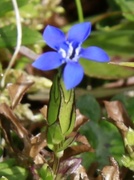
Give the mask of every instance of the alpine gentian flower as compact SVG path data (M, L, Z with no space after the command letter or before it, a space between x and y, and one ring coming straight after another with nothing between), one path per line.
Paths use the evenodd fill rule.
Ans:
M84 75L84 72L82 67L79 63L79 58L86 58L86 59L95 61L100 62L108 62L109 58L106 52L100 48L95 46L91 46L87 48L83 48L81 47L82 43L86 40L89 35L91 31L91 23L87 22L84 23L82 23L74 25L69 31L67 35L67 36L59 29L55 27L48 25L44 31L43 36L44 39L47 44L57 52L53 51L52 51L42 54L32 65L38 69L43 70L51 70L57 68L62 65L64 64L63 68L63 80L67 89L71 89L78 85L81 81Z

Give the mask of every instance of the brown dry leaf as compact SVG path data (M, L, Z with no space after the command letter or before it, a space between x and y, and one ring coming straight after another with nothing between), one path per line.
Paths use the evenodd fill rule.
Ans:
M104 101L105 106L108 114L108 117L111 118L110 120L119 130L123 137L125 137L126 132L127 132L129 127L133 128L134 127L131 121L128 116L126 111L123 106L121 102L117 101L113 101L109 102L110 101Z
M75 171L79 166L80 165L82 160L79 158L68 158L70 159L65 160L60 163L59 173L63 175L65 178L65 174L68 175L69 175L75 172Z
M13 153L14 152L14 148L12 146L11 138L9 130L11 129L11 124L6 122L6 119L4 115L0 114L0 127L2 131L4 137L7 145L7 148L8 152Z
M76 109L76 117L75 126L73 130L74 131L78 131L79 128L85 123L89 120L86 116L82 115L78 109Z
M21 124L13 113L9 106L4 103L2 104L0 104L0 114L4 115L7 119L9 122L13 124L16 131L20 138L26 138L28 136L28 132L27 131Z
M78 134L76 140L78 142L82 143L82 144L87 146L91 148L90 151L91 149L93 153L94 151L90 144L89 143L89 142L85 136L80 134Z
M46 133L44 132L41 133L31 138L31 142L32 146L30 150L30 157L34 157L33 158L38 155L38 154L43 148L47 146L46 137Z
M79 134L79 135L76 136L76 140L75 141L80 143L77 145L68 147L64 152L64 154L62 158L62 160L64 160L70 158L70 157L78 155L85 152L94 152L94 150L89 143L85 136Z
M14 114L12 109L7 105L3 103L4 104L0 104L0 117L1 123L0 125L1 127L6 141L9 146L8 148L13 154L13 152L17 153L18 158L22 159L20 160L27 159L24 157L30 157L34 159L35 164L41 164L45 161L43 157L40 153L40 152L46 145L45 133L43 133L43 132L30 139L28 131L24 128ZM23 152L20 151L16 149L14 149L14 142L12 142L10 134L10 130L15 130L15 131L19 137L23 140L24 145Z
M119 167L117 163L113 157L110 158L111 166L105 166L102 170L101 174L103 178L103 179L110 180L120 180L120 176Z
M39 153L44 149L44 146L45 148L47 144L46 140L45 136L46 138L46 133L42 132L43 133L38 134L35 136L31 138L31 146L29 154L29 156L33 158L34 159L34 163L37 165L38 164L44 164L46 162L43 155Z
M62 178L63 176L63 179L66 179L66 176L69 177L70 180L87 180L89 179L86 173L86 171L82 165L81 164L81 159L79 158L70 158L60 163L59 175L60 173ZM61 177L60 179L62 179Z
M64 151L64 156L63 154L62 160L65 159L69 158L70 157L78 155L85 152L92 152L92 149L89 147L85 145L75 145L77 146L72 146L68 148Z
M28 89L34 82L28 79L26 75L24 74L22 74L18 79L16 83L8 86L7 89L8 87L9 94L11 101L12 104L11 105L13 109L16 107L23 97L23 96Z
M79 166L73 174L71 175L70 180L72 179L73 180L89 180L89 179L86 172L85 168L81 165L79 165Z
M43 106L40 110L41 113L46 120L47 118L47 106L45 106L47 105Z
M87 170L87 173L90 180L102 180L102 177L100 175L96 177L94 177L98 169L98 162L93 162L93 164L92 162Z
M13 129L21 139L23 139L24 144L25 148L25 152L26 150L27 154L31 146L31 144L28 134L27 130L23 127L12 111L9 106L4 103L2 104L0 104L0 116L1 124L4 129L3 131L5 132L4 135L7 136L8 139L10 139L10 129L11 131ZM10 122L12 124L12 129L11 129L11 126L9 126Z

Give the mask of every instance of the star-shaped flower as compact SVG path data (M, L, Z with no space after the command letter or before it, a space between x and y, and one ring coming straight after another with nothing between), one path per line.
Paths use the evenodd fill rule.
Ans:
M82 80L84 75L84 71L82 67L79 63L79 58L86 58L86 59L95 61L100 62L107 62L109 61L109 57L105 51L100 48L95 46L91 46L87 48L83 48L81 47L82 43L86 40L89 35L91 31L91 23L87 22L83 23L82 23L74 25L69 31L67 35L67 36L59 29L55 27L48 25L44 31L43 36L44 39L47 44L56 51L53 51L47 52L43 54L32 64L35 68L46 71L49 70L55 69L64 64L63 69L63 74L62 74L65 85L67 90L71 89L78 85Z

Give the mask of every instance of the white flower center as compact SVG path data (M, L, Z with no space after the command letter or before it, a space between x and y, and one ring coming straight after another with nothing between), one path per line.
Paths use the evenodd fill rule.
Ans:
M79 46L76 47L78 48L74 48L72 45L72 43L67 42L68 48L67 52L62 48L60 48L59 53L61 53L62 57L65 59L67 60L65 61L71 60L77 62L79 57L79 53L81 48L80 44Z

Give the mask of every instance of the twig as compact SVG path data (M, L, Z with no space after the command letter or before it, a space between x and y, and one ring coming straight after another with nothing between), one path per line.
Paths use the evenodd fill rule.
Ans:
M16 0L12 0L12 3L13 5L16 18L17 32L17 37L16 48L13 55L7 68L5 71L5 72L1 81L1 87L3 88L5 85L5 81L7 74L8 76L9 71L15 62L16 58L20 48L22 39L22 33L21 20L19 12L19 8L18 7L17 2Z
M82 7L81 0L75 0L76 5L77 9L78 16L79 22L84 22L83 12Z

